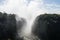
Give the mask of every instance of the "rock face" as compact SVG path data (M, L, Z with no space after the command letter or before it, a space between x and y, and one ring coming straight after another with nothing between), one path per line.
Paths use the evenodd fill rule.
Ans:
M23 40L23 38L20 38L17 32L17 27L16 24L17 26L16 21L17 21L15 17L15 14L11 14L3 13L0 12L0 40Z
M36 19L32 28L32 33L37 36L39 36L37 37L41 40L56 40L60 39L60 15L56 14L41 14L43 15L39 15Z

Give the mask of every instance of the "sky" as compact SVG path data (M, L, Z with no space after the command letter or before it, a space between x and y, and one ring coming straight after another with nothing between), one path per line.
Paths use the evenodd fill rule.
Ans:
M34 15L35 16L35 15L43 14L43 13L60 13L60 0L0 0L0 11L2 11L2 12L7 12L7 13L14 13L20 16L24 16L26 15L30 17ZM30 15L30 16L29 16Z
M13 13L19 16L20 17L22 17L26 19L28 23L26 29L27 27L26 32L30 31L29 32L29 34L31 30L31 26L33 22L33 21L36 17L37 16L41 14L48 13L49 15L49 13L53 14L54 13L59 14L60 12L60 0L0 0L0 12L5 12L9 14L13 14ZM29 26L29 27L28 28L28 26Z

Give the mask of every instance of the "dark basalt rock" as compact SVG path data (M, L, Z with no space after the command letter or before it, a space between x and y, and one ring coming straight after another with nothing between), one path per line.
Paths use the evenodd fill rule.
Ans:
M17 30L16 21L17 21L15 17L15 14L9 14L0 12L0 40L9 40L7 39L14 40L22 40L24 39L20 38L17 32Z
M38 16L37 16L34 22L34 24L32 28L32 33L37 36L42 40L58 40L59 39L60 40L60 15L58 14L42 14Z

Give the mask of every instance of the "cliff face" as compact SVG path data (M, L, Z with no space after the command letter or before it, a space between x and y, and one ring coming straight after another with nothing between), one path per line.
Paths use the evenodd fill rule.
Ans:
M57 39L55 40L59 39L58 36L60 37L60 15L56 14L44 14L37 16L37 18L35 19L34 26L32 28L32 33L37 36L42 40L52 40Z
M0 40L9 40L7 39L16 40L20 40L21 38L19 36L17 30L18 32L17 27L17 21L15 17L15 14L9 14L0 12ZM21 22L18 24L23 24ZM20 27L22 26L18 27L21 29ZM22 38L22 40L23 40L23 39Z

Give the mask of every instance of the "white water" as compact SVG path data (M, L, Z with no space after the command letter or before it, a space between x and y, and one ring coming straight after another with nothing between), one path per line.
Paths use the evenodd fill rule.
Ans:
M32 29L32 26L35 19L39 14L37 15L38 14L34 15L36 14L32 14L28 16L25 16L25 15L21 18L25 18L27 23L23 26L21 31L20 36L24 37L24 40L33 40L30 38L32 38L31 34L32 36L32 31L31 33Z

